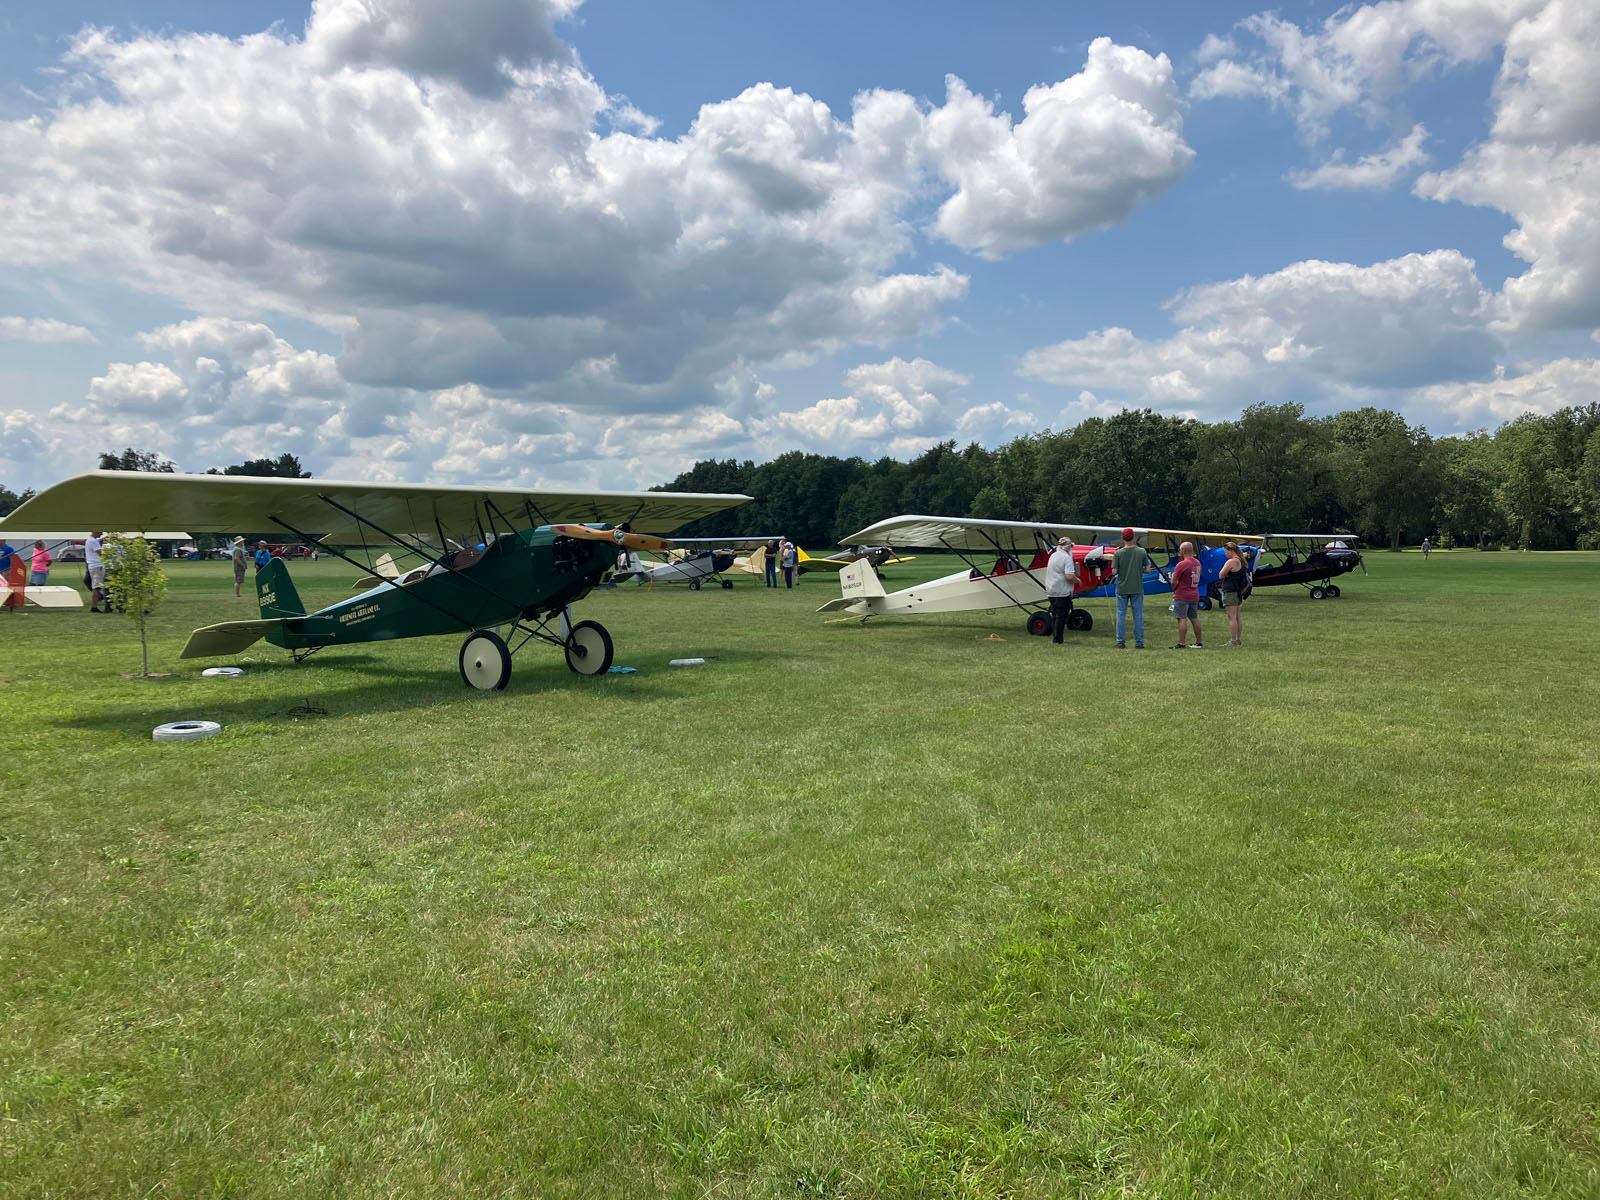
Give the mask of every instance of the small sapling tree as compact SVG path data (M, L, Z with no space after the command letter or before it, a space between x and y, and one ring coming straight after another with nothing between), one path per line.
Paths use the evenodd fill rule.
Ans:
M112 534L107 539L103 558L107 589L112 601L130 615L135 622L141 641L142 669L140 677L149 678L147 631L148 616L166 597L168 580L161 568L156 546L141 537L128 538L119 534Z

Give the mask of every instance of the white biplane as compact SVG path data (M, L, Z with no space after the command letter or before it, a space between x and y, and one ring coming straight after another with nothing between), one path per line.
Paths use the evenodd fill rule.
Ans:
M977 611L1014 607L1025 609L1027 633L1042 636L1050 631L1044 576L1049 556L1062 536L1074 541L1073 557L1078 567L1077 596L1096 591L1115 581L1114 553L1121 543L1122 527L984 520L905 514L881 521L846 539L850 543L885 542L900 546L947 549L966 563L966 569L892 593L886 593L874 570L863 560L841 570L841 597L823 605L819 612L843 611L860 617ZM1260 544L1260 537L1133 527L1137 544L1174 553L1181 540L1217 546L1230 538L1242 544ZM1094 626L1091 612L1075 607L1068 616L1067 628L1085 633Z

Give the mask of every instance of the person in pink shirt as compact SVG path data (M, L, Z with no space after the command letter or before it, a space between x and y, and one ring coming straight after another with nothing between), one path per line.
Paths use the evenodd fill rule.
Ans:
M1201 568L1193 543L1186 541L1179 546L1180 560L1171 571L1174 600L1174 610L1178 620L1178 640L1173 649L1203 648L1199 616L1199 582ZM1192 644L1185 644L1185 625L1192 627L1194 640Z
M46 584L53 558L46 548L45 542L41 540L36 540L31 559L31 572L29 580L29 586L42 586Z

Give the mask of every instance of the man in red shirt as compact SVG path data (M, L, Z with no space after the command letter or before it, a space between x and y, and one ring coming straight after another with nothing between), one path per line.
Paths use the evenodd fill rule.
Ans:
M1173 649L1203 648L1199 617L1199 583L1201 564L1196 556L1193 543L1186 541L1179 546L1180 560L1173 568L1171 575L1174 599L1174 608L1178 621L1178 640ZM1185 624L1192 627L1194 640L1192 645L1185 645Z

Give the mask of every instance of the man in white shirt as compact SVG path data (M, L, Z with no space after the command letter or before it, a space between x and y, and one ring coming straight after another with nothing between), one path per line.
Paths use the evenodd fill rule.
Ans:
M1053 642L1061 645L1069 616L1073 608L1073 599L1078 581L1078 571L1073 554L1073 543L1069 537L1061 537L1047 562L1044 580L1045 593L1049 599Z
M104 599L105 577L102 555L102 531L94 531L84 541L85 563L90 585L92 590L90 612L100 611L99 607ZM104 612L111 612L109 600L105 600Z

